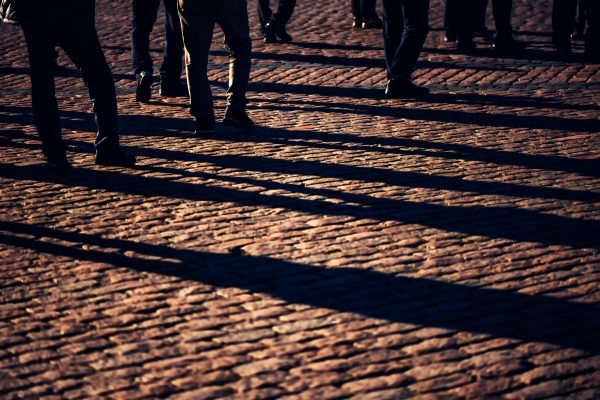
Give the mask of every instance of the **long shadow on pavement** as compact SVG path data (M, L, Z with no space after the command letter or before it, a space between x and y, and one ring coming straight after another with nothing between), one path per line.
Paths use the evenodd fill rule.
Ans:
M509 337L529 342L544 342L564 347L578 348L595 355L600 349L597 333L600 327L599 308L596 304L581 303L544 296L533 296L500 290L475 287L429 279L396 276L359 268L327 268L244 254L219 254L118 239L108 239L95 235L67 232L55 229L15 222L0 221L0 244L33 250L37 252L95 262L109 263L115 266L170 276L219 287L236 287L255 292L261 292L288 302L328 308L342 312L350 312L393 322L439 327L452 330L482 333L495 337ZM138 256L124 256L129 251ZM64 245L65 241L74 245Z

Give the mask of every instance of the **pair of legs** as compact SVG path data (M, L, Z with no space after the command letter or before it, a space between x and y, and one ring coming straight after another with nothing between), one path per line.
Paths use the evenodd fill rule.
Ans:
M571 35L575 26L575 18L577 6L577 0L554 0L552 20L553 32L552 36L553 42L558 52L567 55L571 53ZM585 35L585 54L588 59L597 63L600 59L600 21L600 3L596 0L582 0L582 6L584 7L588 26Z
M274 14L270 7L270 0L258 0L257 5L257 10L261 26L260 29L264 36L265 42L270 43L276 42L278 37L284 42L291 42L292 38L286 31L286 26L293 13L296 4L296 0L278 0L278 6L276 11Z
M384 10L384 47L387 71L389 81L386 93L389 97L401 97L405 94L409 96L426 94L427 90L423 88L416 88L411 81L411 76L425 41L428 31L429 0L383 0Z
M49 163L64 167L68 166L65 153L65 146L62 139L58 107L55 92L54 74L55 56L54 46L59 45L79 68L87 85L92 102L97 126L96 147L96 161L102 165L108 158L125 165L134 160L123 158L119 148L117 103L112 75L104 57L95 28L95 0L58 0L50 4L43 0L33 0L26 9L20 10L19 21L24 32L29 55L32 90L32 104L36 127L42 143L43 152Z
M209 50L212 41L215 24L219 25L222 29L225 37L224 42L227 49L231 52L229 63L229 86L227 92L227 108L224 121L243 119L247 102L246 96L251 64L251 43L249 32L246 0L222 0L218 1L204 0L179 0L179 8L185 51L186 70L191 104L190 112L197 122L197 130L210 130L211 121L214 126L214 111L213 98L207 74L207 69Z
M382 24L376 12L376 0L352 0L353 27L366 29L373 28L381 28Z

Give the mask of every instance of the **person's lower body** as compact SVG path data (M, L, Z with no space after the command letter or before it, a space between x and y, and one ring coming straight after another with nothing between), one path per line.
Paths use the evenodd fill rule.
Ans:
M245 0L224 0L218 3L198 2L191 0L182 0L179 4L179 12L182 29L185 52L186 70L191 103L190 112L196 121L196 133L200 134L212 131L215 124L213 97L207 75L208 53L212 40L215 23L220 25L224 33L224 40L226 48L230 51L229 86L227 92L227 107L223 120L225 124L233 125L251 128L253 124L246 114L246 92L249 79L251 63L251 41L249 35L247 4Z
M585 56L588 62L599 63L600 61L600 3L596 0L586 0L584 1L588 26L585 35Z
M284 43L288 43L293 40L292 36L286 31L286 26L293 13L296 4L296 0L279 0L277 9L275 13L273 13L270 7L270 0L258 0L257 4L257 8L260 24L260 29L266 43L277 43L279 40Z
M415 97L424 95L428 93L427 89L413 85L411 77L428 32L428 22L429 0L384 0L384 47L387 71L389 81L386 91L386 96L391 98L402 97Z
M571 37L574 40L585 40L586 10L585 4L586 0L577 0L577 9L575 18L574 27Z
M32 104L36 125L42 144L42 148L50 166L58 166L59 170L69 167L62 138L57 103L55 96L54 73L52 66L54 45L58 44L79 68L87 85L95 116L97 131L95 144L97 164L131 166L134 162L134 158L121 152L119 145L118 128L118 116L115 91L111 72L104 57L95 29L93 15L81 14L73 11L72 15L60 14L60 18L53 15L34 14L24 17L23 27L30 59L30 73L32 85Z
M457 42L457 51L467 53L475 49L475 44L473 40L474 36L477 0L447 0L445 11L445 28L446 32L445 41L450 42Z
M501 51L518 51L522 50L526 47L526 43L514 39L513 35L511 22L512 6L512 0L492 0L492 6L496 30L496 35L494 39L494 49Z
M131 33L132 57L132 68L137 81L136 96L137 101L146 102L151 98L151 88L153 81L153 64L149 46L149 37L157 18L158 8L161 0L132 0L133 15ZM161 95L170 97L183 95L187 92L180 82L182 67L183 45L181 30L177 8L177 0L163 0L165 11L165 27L166 37L163 55L163 62L160 69Z
M552 40L558 55L561 57L570 57L572 53L571 42L571 34L573 30L577 4L577 0L554 0L552 12Z
M372 29L381 29L383 24L376 11L376 0L352 0L351 6L352 6L353 21L352 26L353 28Z

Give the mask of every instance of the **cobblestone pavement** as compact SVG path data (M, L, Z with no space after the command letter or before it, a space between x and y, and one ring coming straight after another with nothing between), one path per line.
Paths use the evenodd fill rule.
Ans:
M19 29L4 24L0 28L0 291L0 398L107 398L246 399L553 398L600 399L599 312L600 245L599 66L554 61L550 41L550 1L515 0L514 25L519 38L531 44L524 54L501 57L479 41L480 51L470 56L456 54L452 45L442 42L442 1L432 0L431 29L415 80L430 87L434 95L423 101L382 100L385 83L381 31L351 31L348 0L300 1L289 29L297 41L288 45L261 43L253 1L249 3L254 50L249 112L262 127L247 134L219 126L213 136L194 137L186 99L163 99L156 92L150 105L136 104L129 66L129 2L98 1L97 27L117 85L124 145L140 157L136 170L93 166L93 122L85 88L65 55L59 54L58 96L74 171L62 178L45 171L30 106L27 56ZM227 68L221 32L215 35L210 70L219 115L223 113ZM163 27L158 23L152 38L153 56L159 65Z

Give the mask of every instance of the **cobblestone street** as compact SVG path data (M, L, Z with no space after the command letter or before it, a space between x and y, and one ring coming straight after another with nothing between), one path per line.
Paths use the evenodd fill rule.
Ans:
M161 98L156 84L149 104L135 102L135 81L130 69L130 1L97 0L97 30L117 87L123 147L139 157L136 169L95 166L93 152L95 125L86 87L70 60L59 49L57 93L72 171L64 177L48 172L33 121L27 52L20 28L0 23L0 399L88 399L329 399L600 398L600 65L555 60L551 39L551 0L515 0L513 19L515 37L530 44L522 54L498 54L479 38L477 52L465 56L443 40L443 0L431 0L430 30L414 79L433 93L422 100L384 100L386 78L381 30L352 30L349 0L299 1L288 28L295 41L290 44L263 44L254 0L248 1L253 53L248 113L260 127L247 133L218 124L214 135L196 137L186 98ZM229 58L217 27L208 64L218 119L223 115ZM164 43L163 6L150 41L157 77ZM576 57L582 55L583 42L577 42ZM495 26L488 8L488 28Z

